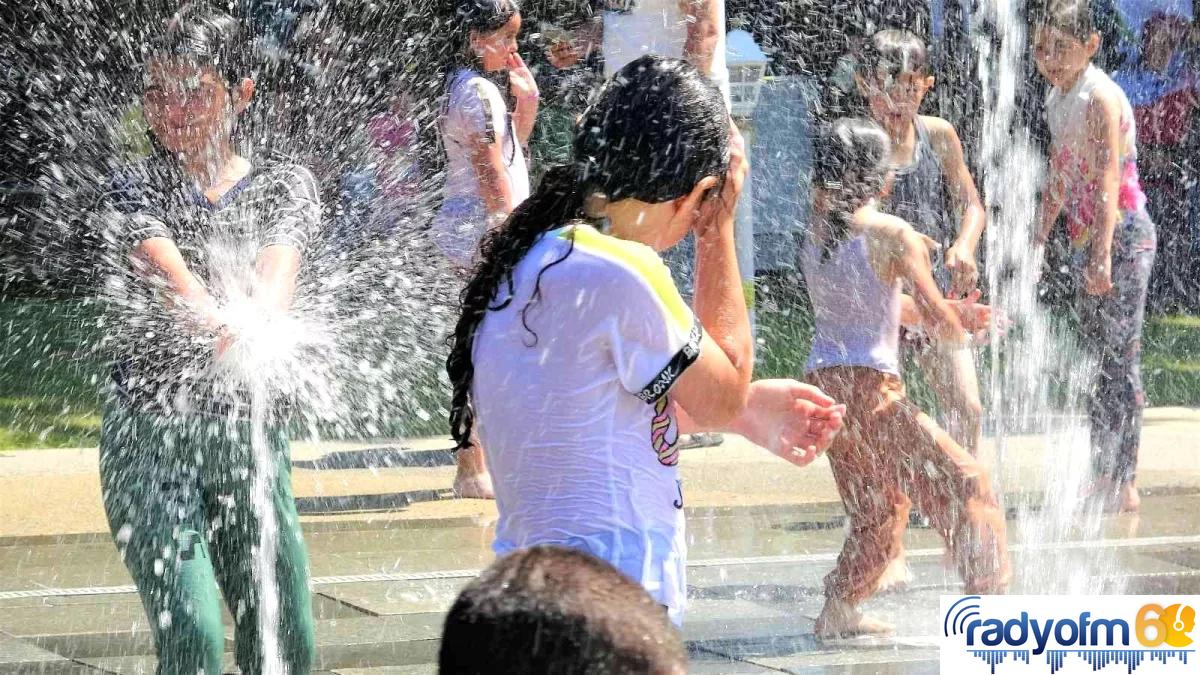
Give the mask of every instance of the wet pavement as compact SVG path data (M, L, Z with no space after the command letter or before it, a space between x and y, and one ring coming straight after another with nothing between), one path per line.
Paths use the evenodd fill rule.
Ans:
M844 518L825 465L795 471L732 437L721 447L686 451L683 462L689 493L689 608L684 632L695 673L902 673L937 672L938 595L960 591L954 571L946 567L938 538L920 525L910 528L907 540L912 577L907 589L875 597L865 608L898 625L896 638L821 643L813 637L813 622L821 603L821 579L833 565L843 537ZM451 471L435 440L414 450L298 447L295 460L298 490L312 561L320 670L341 673L433 673L443 615L460 588L489 561L494 509L489 503L450 499L445 489ZM63 501L45 483L50 476L75 475L78 495L86 495L90 479L83 462L65 463L56 455L28 456L0 458L0 494L6 494L0 540L0 673L153 673L153 649L141 606L102 522L89 515L88 496L74 504L81 517L57 518L52 509ZM1099 535L1065 534L1060 540L1028 542L1027 519L1010 518L1017 592L1047 592L1047 568L1066 569L1077 584L1105 592L1150 593L1200 593L1200 467L1188 429L1170 426L1181 420L1197 430L1192 410L1157 414L1147 426L1142 514L1105 517ZM1009 494L1036 492L1043 453L1033 441L1010 445L1004 483ZM4 484L41 488L42 501L12 502ZM24 518L50 523L72 520L72 526L41 532L12 522Z

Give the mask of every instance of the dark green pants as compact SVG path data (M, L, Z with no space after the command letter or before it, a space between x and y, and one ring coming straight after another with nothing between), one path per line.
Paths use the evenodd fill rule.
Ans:
M118 405L108 405L103 418L100 463L101 486L109 525L125 562L139 590L154 637L160 675L220 674L225 639L218 588L234 618L235 655L239 668L248 675L262 672L258 593L253 564L259 541L259 520L251 500L253 462L248 423L196 417L167 417L135 412ZM291 489L288 439L278 428L266 434L277 463L271 499L278 528L275 576L279 591L279 642L281 655L292 675L309 673L315 652L307 555Z

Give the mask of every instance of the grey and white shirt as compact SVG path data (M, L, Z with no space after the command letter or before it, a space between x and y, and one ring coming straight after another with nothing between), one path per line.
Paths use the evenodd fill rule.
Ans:
M168 238L177 245L189 269L219 302L239 294L250 294L259 252L272 245L294 246L304 255L310 253L320 236L321 210L318 187L312 173L303 166L282 161L268 161L257 165L216 203L211 202L167 160L151 160L126 170L105 198L103 212L113 271L105 290L110 310L106 342L115 357L114 382L117 397L124 403L150 412L228 414L231 403L207 378L213 354L213 337L191 328L162 285L132 254L134 248L150 238Z

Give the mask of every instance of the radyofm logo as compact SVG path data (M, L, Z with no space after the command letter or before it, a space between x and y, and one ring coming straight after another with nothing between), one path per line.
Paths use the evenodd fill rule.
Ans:
M1200 637L1200 631L1196 631L1196 611L1200 604L1200 596L942 596L942 672L967 673L1047 672L1064 674L1101 671L1114 664L1127 673L1200 673L1194 640Z

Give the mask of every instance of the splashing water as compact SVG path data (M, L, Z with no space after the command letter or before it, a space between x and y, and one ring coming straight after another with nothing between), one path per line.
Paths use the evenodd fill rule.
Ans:
M253 551L253 574L256 581L258 598L257 617L263 675L286 675L288 671L280 650L279 629L280 625L278 576L276 572L279 529L275 506L279 459L267 436L268 420L275 402L289 391L295 393L299 381L294 374L308 372L299 359L301 345L310 344L313 333L300 320L285 313L266 311L250 298L243 297L232 301L225 309L226 321L236 339L217 362L227 385L249 391L251 456L252 466L250 472L252 505L258 524L258 542Z
M1024 551L1014 575L1029 593L1099 593L1094 584L1113 570L1114 560L1091 551L1086 561L1063 555L1053 545L1074 538L1096 538L1101 532L1100 509L1079 509L1081 498L1091 485L1091 455L1086 418L1079 407L1096 371L1095 364L1056 318L1039 301L1038 288L1043 258L1033 245L1037 216L1037 201L1043 161L1027 128L1018 117L1018 99L1027 80L1026 7L1022 0L993 0L982 5L979 17L991 30L989 35L977 35L978 69L985 105L981 151L985 200L990 219L987 231L987 274L994 307L1015 326L1001 339L994 324L989 408L996 439L996 464L993 475L998 486L1017 478L1018 462L1010 461L1012 435L1039 433L1044 466L1039 474L1047 478L1040 494L1007 495L1016 499L1018 537Z

